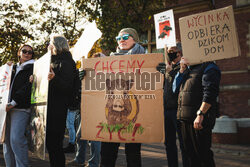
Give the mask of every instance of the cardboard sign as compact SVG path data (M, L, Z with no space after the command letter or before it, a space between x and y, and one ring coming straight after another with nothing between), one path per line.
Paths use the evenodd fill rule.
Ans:
M82 82L82 99L81 106L82 130L81 135L83 139L108 142L137 143L164 142L164 121L163 98L163 75L156 70L156 66L161 62L163 62L163 54L145 54L143 55L126 55L106 57L86 59L83 60L83 66L87 73Z
M190 64L198 64L204 62L235 57L239 56L240 52L238 39L235 24L234 15L233 11L232 6L219 9L201 13L180 18L179 20L181 37L184 58L186 58Z
M1 144L4 140L5 125L6 113L6 106L8 102L9 93L11 78L11 76L13 65L10 66L6 64L0 67L0 142Z
M166 47L176 46L176 41L175 28L173 11L172 9L161 13L159 13L154 15L155 25L156 41L156 45L157 49L165 48L163 47L166 45L168 46Z
M32 90L31 97L32 109L31 116L31 120L29 128L29 147L32 152L40 158L44 160L45 158L45 148L46 126L47 110L48 88L48 75L50 67L50 60L51 56L48 52L34 63L33 78Z

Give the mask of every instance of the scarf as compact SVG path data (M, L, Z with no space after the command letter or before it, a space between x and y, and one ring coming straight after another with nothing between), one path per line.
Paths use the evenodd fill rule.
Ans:
M129 50L121 50L118 46L115 53L113 51L110 55L110 56L121 55L126 55L139 54L143 54L145 53L145 49L140 45L137 43L135 43L134 47Z

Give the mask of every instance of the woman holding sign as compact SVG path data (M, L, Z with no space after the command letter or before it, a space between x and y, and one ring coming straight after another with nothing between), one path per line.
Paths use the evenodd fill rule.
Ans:
M64 135L66 124L67 111L69 100L73 87L73 83L74 77L76 73L76 69L75 62L73 61L71 53L69 51L69 46L67 40L62 36L52 36L50 41L50 45L48 47L48 51L51 52L51 67L50 72L48 76L49 83L48 100L47 119L46 140L46 146L49 153L50 165L54 167L65 167L65 156L63 150L63 143Z
M25 134L26 127L28 123L30 115L31 109L30 110L31 102L31 89L32 85L29 81L29 77L33 74L33 66L34 60L32 59L34 55L33 48L29 45L24 44L20 47L17 54L19 59L19 62L13 66L11 77L11 83L9 95L9 102L6 107L7 116L6 119L6 126L4 148L4 154L5 162L7 167L11 167L18 166L23 167L29 165L28 158L28 143Z
M138 44L139 40L139 38L136 30L132 28L125 28L121 30L116 38L118 45L117 49L115 53L111 53L111 56L121 55L136 54L144 54L145 52L144 48L140 45ZM102 142L101 149L101 167L115 167L115 163L117 158L118 151L120 143L114 143ZM128 167L141 167L141 144L139 143L126 143L125 145L125 149L127 164Z

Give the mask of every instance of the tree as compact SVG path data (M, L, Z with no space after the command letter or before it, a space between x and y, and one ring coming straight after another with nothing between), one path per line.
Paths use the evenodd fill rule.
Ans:
M131 0L127 1L119 0L79 0L79 9L88 17L89 21L96 20L98 28L102 31L103 35L100 44L103 49L108 50L114 51L116 46L115 37L122 28L128 27L132 27L136 29L140 33L145 32L149 29L151 29L154 27L153 22L153 15L166 8L166 6L176 3L179 0L172 0L168 1L160 0Z
M107 51L114 51L116 46L115 36L118 34L119 30L125 27L134 27L140 34L154 27L153 22L153 14L165 9L170 4L172 4L179 0L171 0L167 2L163 0L131 0L127 1L121 0L40 0L38 4L30 3L28 5L23 7L14 0L11 0L4 3L0 2L0 56L0 65L5 63L8 60L18 61L16 55L18 48L21 43L29 43L34 47L37 57L39 57L46 53L47 49L46 41L49 41L49 35L52 33L56 33L63 34L69 41L70 46L74 45L83 32L86 19L91 22L95 20L99 29L102 31L103 35L99 43L102 49Z
M48 35L52 33L63 33L64 36L68 39L70 47L71 46L73 46L77 41L84 29L83 26L87 21L83 16L81 12L78 9L76 0L40 0L41 5L40 14L41 18L42 16L42 23L38 24L38 30L41 32L46 32Z
M43 55L47 52L47 43L49 39L50 34L55 33L64 35L68 40L70 46L73 46L81 35L84 29L84 24L88 21L83 17L85 17L78 8L77 3L78 0L41 0L37 3L31 3L27 6L23 6L14 0L12 0L5 2L0 2L0 56L0 65L5 64L9 60L17 62L17 58L16 54L19 47L21 43L27 43L34 47L36 57L38 58Z
M29 40L33 40L34 36L27 30L24 23L24 22L31 16L27 13L22 9L21 10L21 5L14 1L10 1L9 3L1 3L0 1L0 9L1 7L0 16L0 56L0 65L4 64L9 60L16 61L18 60L17 53L18 49L20 46L20 44L25 43Z
M74 46L78 39L81 35L84 29L84 25L87 21L82 14L78 9L77 5L76 0L40 0L40 2L41 3L37 4L36 10L38 14L39 12L38 18L33 20L34 24L36 27L34 28L38 34L43 37L43 38L38 41L40 42L36 42L36 48L40 53L38 54L43 55L47 50L47 46L46 44L49 40L49 36L52 34L60 34L64 35L67 40L68 40L70 47Z
M96 41L93 46L89 52L87 57L90 58L96 53L101 52L103 52L100 46L100 39Z

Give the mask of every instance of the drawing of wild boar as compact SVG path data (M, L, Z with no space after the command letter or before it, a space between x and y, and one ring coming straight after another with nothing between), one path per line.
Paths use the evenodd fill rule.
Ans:
M131 98L132 97L134 97L130 90L132 88L133 84L133 80L129 80L125 81L124 79L120 79L112 80L112 81L108 79L106 81L106 94L113 95L113 97L116 97L116 95L126 97L130 97L130 98L110 98L108 99L105 110L108 123L110 125L120 124L127 125L131 122L135 122L137 118L137 116L139 112L139 104L137 99L135 98Z

